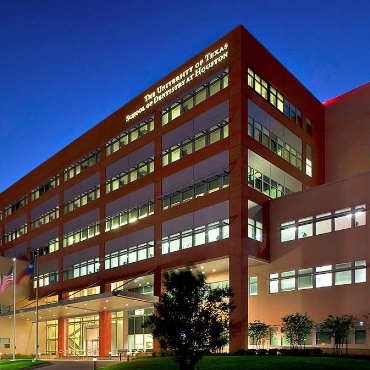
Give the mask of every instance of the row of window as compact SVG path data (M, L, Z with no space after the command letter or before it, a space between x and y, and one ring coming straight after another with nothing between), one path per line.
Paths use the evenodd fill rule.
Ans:
M154 172L154 158L150 157L147 161L142 162L136 166L106 181L106 192L107 194L114 191L147 175Z
M100 198L100 186L90 190L85 193L79 195L65 204L64 207L64 214L66 214L93 201L99 198Z
M64 179L65 181L70 179L74 177L88 168L99 162L100 158L100 150L97 149L88 155L67 168L63 171L64 175Z
M89 274L95 273L99 271L100 267L100 265L99 258L95 258L74 265L67 269L63 271L63 281L76 278L88 275Z
M59 186L59 175L57 175L49 180L45 183L39 186L35 189L31 191L31 200L33 200L37 199L41 196L45 194L49 191Z
M154 130L154 118L153 116L123 132L110 141L106 145L106 155L108 156L118 151L118 150L148 133Z
M195 135L195 136L185 140L178 144L173 146L169 149L162 152L162 165L165 166L178 160L205 147L225 138L229 136L228 123L228 117L219 124L209 129Z
M332 212L328 212L313 216L303 218L282 223L280 229L281 233L281 242L284 242L313 236L355 227L363 226L366 225L366 207L364 204L337 210Z
M16 239L26 234L28 229L27 224L24 224L15 230L13 230L5 234L4 237L5 243L7 243Z
M43 225L48 223L56 219L57 218L59 218L59 207L57 207L46 213L34 220L30 222L31 230L37 229Z
M279 156L283 158L294 166L301 170L302 170L302 154L298 151L271 132L256 121L252 118L248 116L248 135L252 137L261 143Z
M127 264L136 262L150 258L154 257L154 243L153 241L146 243L135 246L105 255L105 270L121 266Z
M226 173L221 173L223 174L216 175L197 183L190 185L185 188L166 195L162 198L162 208L165 209L175 206L188 201L222 189L229 186L229 175Z
M105 232L116 229L117 228L136 221L139 219L147 217L154 213L154 205L152 201L137 207L133 207L118 214L113 216L108 217L105 221ZM93 237L100 234L100 222L98 221L86 227L72 232L68 234L63 236L63 247L67 247Z
M366 260L360 260L360 261L340 263L333 265L328 265L311 268L305 268L296 270L292 270L279 273L272 273L269 277L269 292L272 293L309 289L343 285L362 283L366 282ZM258 295L258 276L251 276L249 279L249 295Z
M96 222L82 229L76 230L68 234L63 236L63 246L64 248L80 242L94 237L100 234L100 231L99 222Z
M27 205L28 204L28 200L27 196L25 196L5 208L4 213L5 217L9 216L17 210Z
M162 248L162 254L170 253L201 245L219 240L229 238L229 219L214 222L191 229L185 230L162 238L161 242Z
M162 126L164 126L190 109L207 99L228 86L228 70L224 70L222 73L215 77L211 80L206 82L195 90L184 97L166 109L162 111Z
M267 176L261 173L252 167L248 166L248 185L260 192L272 198L277 198L294 193L286 187Z
M282 113L296 124L301 127L303 126L303 122L302 115L301 111L296 107L285 97L279 92L271 85L260 77L252 70L248 67L248 85L261 96ZM312 124L310 119L306 117L306 125L305 129L308 134L312 136Z
M107 217L105 221L105 230L106 232L136 221L154 214L154 201L150 201L137 207L133 207L127 210L125 210L113 216Z

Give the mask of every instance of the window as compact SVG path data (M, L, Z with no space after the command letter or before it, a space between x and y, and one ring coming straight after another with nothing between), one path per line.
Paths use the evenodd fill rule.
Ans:
M281 242L283 242L293 240L295 239L296 230L295 221L290 221L288 222L282 223L281 226L282 230L281 231Z
M307 268L303 269L299 269L298 272L298 290L309 289L313 288L313 269L311 268Z
M318 288L332 286L332 267L331 265L328 265L324 266L316 267L316 288Z
M301 238L309 237L313 236L313 217L307 217L298 220L298 236L299 240Z
M334 216L335 216L334 220L334 224L335 230L336 231L344 229L351 228L352 221L352 217L351 208L344 208L346 209L336 210Z
M355 277L354 279L355 283L362 283L366 282L366 261L364 260L360 261L355 261Z
M317 216L316 217L316 235L318 235L331 232L332 230L332 224L331 213L329 212L327 213L321 214Z
M316 333L316 344L320 344L323 345L327 344L331 344L331 336L327 334L322 333L318 331Z
M312 171L312 148L308 145L306 143L306 175L310 177L312 177L313 172Z
M355 227L366 225L366 212L365 214L366 207L365 205L355 206L355 212L354 216L355 222Z
M352 282L352 277L351 264L349 261L348 263L344 263L336 264L335 266L335 270L334 274L335 278L335 285L340 285L351 284Z
M270 274L270 280L269 284L270 288L270 293L275 293L279 292L279 286L278 273L272 273L274 274Z
M361 321L355 325L355 344L366 344L366 328L365 323Z
M281 291L290 291L295 290L296 283L295 282L295 272L293 269L292 271L284 272L283 272L280 274L281 278Z
M249 278L249 294L252 295L258 295L258 280L257 276L254 276Z
M262 242L263 238L263 228L262 223L251 218L248 218L248 237Z

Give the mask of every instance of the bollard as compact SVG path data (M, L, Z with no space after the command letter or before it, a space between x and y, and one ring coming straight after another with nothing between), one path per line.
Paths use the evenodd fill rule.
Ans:
M96 370L97 366L97 359L95 356L93 359L93 370Z

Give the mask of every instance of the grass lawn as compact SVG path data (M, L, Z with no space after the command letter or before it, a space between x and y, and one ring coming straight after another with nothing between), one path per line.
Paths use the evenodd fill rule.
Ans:
M18 360L14 361L6 360L1 360L0 363L0 370L13 370L24 369L38 365L43 364L48 362L45 361L40 361L24 360Z
M260 370L264 369L273 370L341 370L365 370L370 369L370 361L366 359L356 359L328 357L305 357L283 356L216 356L212 357L205 357L197 366L197 370L232 370L247 369ZM98 369L113 370L178 370L177 365L169 358L150 358L146 359L140 359L122 363Z

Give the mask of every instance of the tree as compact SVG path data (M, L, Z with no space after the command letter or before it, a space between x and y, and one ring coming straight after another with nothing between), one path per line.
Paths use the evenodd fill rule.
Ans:
M350 332L355 326L356 318L351 315L343 315L339 317L334 317L333 315L329 315L318 327L319 332L320 332L334 338L334 346L333 350L338 354L342 353L344 344L346 341Z
M252 339L255 344L257 349L261 347L263 340L268 338L270 334L271 329L270 325L268 325L265 323L258 320L255 320L255 321L248 324L248 334Z
M302 313L296 313L292 314L282 317L283 324L281 330L286 336L290 343L290 348L298 348L298 346L302 347L302 346L309 335L314 325L314 323L305 312L303 315Z
M188 267L181 270L166 272L164 278L164 284L166 291L159 296L158 302L154 305L155 313L149 316L142 327L150 327L154 337L158 340L162 349L169 350L173 359L179 366L179 370L194 370L196 365L206 353L222 348L228 341L229 315L235 307L230 299L233 295L230 288L212 288L206 284L206 276L199 270L195 270Z

